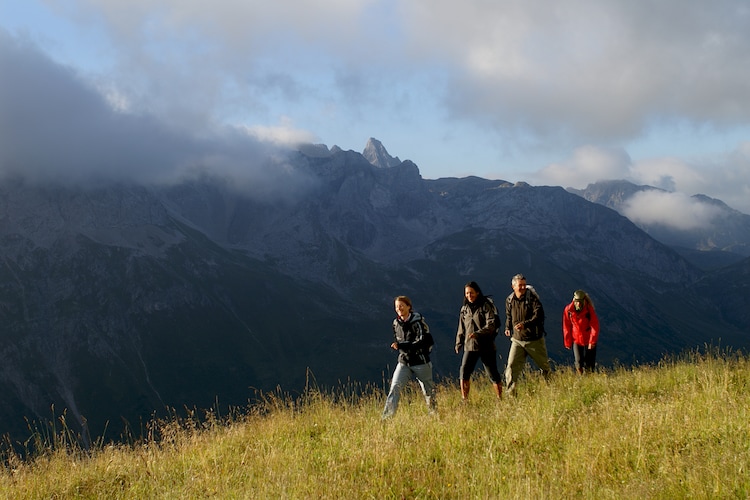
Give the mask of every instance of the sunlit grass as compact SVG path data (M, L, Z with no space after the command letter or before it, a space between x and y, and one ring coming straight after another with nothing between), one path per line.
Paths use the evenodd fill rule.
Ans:
M8 452L5 466L0 473L0 495L6 498L599 498L747 498L750 494L750 364L744 356L715 353L704 355L693 353L652 366L615 369L581 377L569 371L557 371L548 383L533 374L522 381L517 398L496 402L489 383L481 377L473 383L469 404L462 406L456 382L446 381L438 387L439 415L430 417L416 385L407 389L396 417L386 421L380 419L384 397L382 389L342 389L341 393L326 393L311 389L298 401L280 394L267 395L261 404L221 419L210 414L153 422L151 436L136 444L97 444L92 451L82 451L69 440L47 435L47 445L26 460Z

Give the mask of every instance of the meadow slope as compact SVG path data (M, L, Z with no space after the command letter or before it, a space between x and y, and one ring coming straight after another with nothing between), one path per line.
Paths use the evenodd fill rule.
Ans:
M343 387L336 393L324 393L311 387L300 399L278 394L264 394L263 402L225 417L206 412L151 423L146 437L130 444L97 442L92 450L83 451L61 423L52 431L31 436L42 448L26 459L5 448L5 464L0 474L0 496L7 498L292 498L595 498L599 499L750 498L750 361L740 354L714 352L703 355L695 352L647 366L617 368L581 377L567 370L557 371L548 383L529 371L515 399L494 400L488 381L480 376L473 385L469 404L462 405L456 383L445 380L438 389L439 415L429 416L415 384L407 390L396 417L382 422L380 417L385 391L376 387Z

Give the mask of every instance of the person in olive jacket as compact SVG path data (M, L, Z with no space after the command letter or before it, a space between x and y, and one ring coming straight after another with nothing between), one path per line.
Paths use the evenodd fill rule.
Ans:
M547 379L551 370L545 341L544 318L544 310L539 297L532 287L527 287L527 280L521 273L512 277L511 283L513 291L506 299L506 322L505 335L509 337L511 342L505 375L508 393L514 396L517 381L525 366L527 357L531 357Z
M405 296L399 296L394 299L394 306L397 316L392 323L394 339L390 347L399 352L397 365L394 371L382 418L386 419L394 415L398 407L401 389L410 379L412 374L416 376L425 398L428 409L431 414L436 411L435 386L433 379L432 364L430 360L430 353L434 344L434 340L424 319L421 314L413 310L411 299Z
M489 297L484 296L478 284L473 281L466 284L464 288L464 300L461 308L455 345L455 352L459 354L460 348L464 350L459 373L461 395L463 403L467 401L470 389L470 380L478 359L482 361L485 371L490 378L497 398L502 399L502 378L497 366L497 354L494 340L499 328L499 320L496 307Z
M566 349L573 349L575 368L578 374L594 371L596 363L596 349L599 333L599 320L592 301L586 292L582 290L576 290L571 303L564 308L562 322L564 344Z

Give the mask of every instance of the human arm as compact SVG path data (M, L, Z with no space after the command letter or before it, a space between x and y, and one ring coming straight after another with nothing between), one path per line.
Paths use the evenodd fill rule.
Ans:
M572 323L570 311L570 304L564 308L562 319L562 323L563 337L564 345L566 349L571 349L573 342Z
M456 336L455 343L455 352L459 353L460 349L464 346L465 340L465 329L463 321L463 307L459 314L459 318Z
M393 337L393 341L390 346L394 350L398 350L399 348L398 346L399 334L402 330L399 324L398 319L394 319L392 323Z
M511 308L510 299L505 301L505 314L506 318L505 325L505 330L504 332L505 336L510 337L511 335L512 315Z

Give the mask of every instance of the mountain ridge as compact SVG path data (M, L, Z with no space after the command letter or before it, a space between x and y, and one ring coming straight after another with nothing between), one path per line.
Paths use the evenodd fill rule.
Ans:
M321 386L333 386L343 379L380 384L393 361L389 330L394 295L409 294L435 335L434 367L439 378L455 376L459 364L452 348L464 282L476 279L487 294L501 300L510 292L510 276L523 271L540 294L547 313L548 346L554 362L567 365L570 355L561 344L559 314L575 289L586 288L594 298L604 326L599 360L604 364L654 361L666 354L720 339L735 348L747 348L748 318L731 309L747 303L747 289L724 274L699 269L615 211L560 188L475 178L425 180L409 159L384 169L358 153L319 145L288 153L288 175L295 176L294 196L268 197L209 176L169 185L115 184L76 188L8 180L0 181L0 307L4 325L0 349L6 361L0 372L0 386L7 396L0 404L0 425L15 437L27 431L24 418L47 420L50 408L66 409L82 430L134 433L139 422L167 409L242 405L265 390L301 390L312 375ZM745 272L750 260L739 263L734 273ZM501 355L507 348L504 337L497 339ZM705 294L720 285L723 294Z

